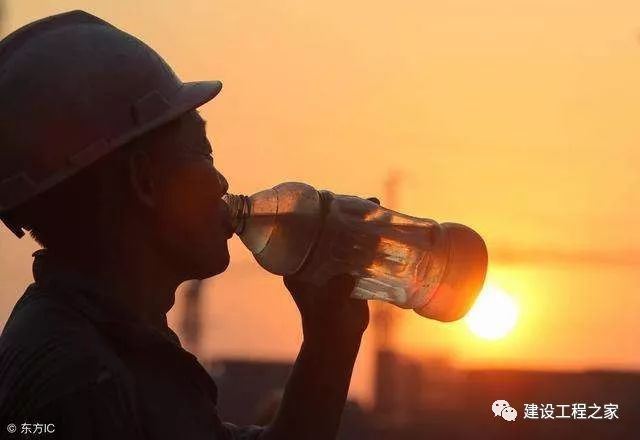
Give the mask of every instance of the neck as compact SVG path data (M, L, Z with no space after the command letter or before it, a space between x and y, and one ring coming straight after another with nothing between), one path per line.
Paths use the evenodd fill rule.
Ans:
M101 283L105 291L136 316L143 321L160 328L166 326L166 314L174 304L176 287L183 281L170 264L161 257L159 252L152 247L147 240L128 239L120 241L119 245L115 246L111 242L109 251L71 253L62 256L73 268L80 271L87 276Z
M115 259L111 272L114 285L114 291L121 303L129 307L131 311L141 319L155 326L162 327L166 325L166 313L173 307L175 299L175 292L181 280L172 268L150 247L142 247L132 239L125 250L118 259Z

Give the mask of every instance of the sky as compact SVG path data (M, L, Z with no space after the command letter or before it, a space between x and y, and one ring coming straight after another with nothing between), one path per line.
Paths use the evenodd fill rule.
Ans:
M37 18L70 9L83 8L138 36L163 55L184 81L218 79L225 83L222 93L203 108L217 166L227 176L232 192L249 194L284 181L302 181L337 193L384 197L384 181L392 172L402 175L396 209L415 216L469 224L485 238L490 258L488 280L513 296L521 310L515 329L499 341L480 340L462 322L447 324L426 320L408 311L398 312L397 348L418 358L446 357L461 367L504 367L567 369L616 368L640 370L637 322L640 298L637 292L640 264L640 178L637 170L640 159L640 3L635 0L493 0L409 1L278 1L140 0L136 2L45 0L7 0L4 33ZM227 273L206 282L204 356L294 359L301 339L298 314L279 278L260 270L236 237L231 241L232 263ZM15 239L4 228L0 233L0 321L1 327L30 278L32 241ZM371 337L368 333L356 369L352 395L365 400L370 397ZM182 307L179 294L170 320L175 323Z

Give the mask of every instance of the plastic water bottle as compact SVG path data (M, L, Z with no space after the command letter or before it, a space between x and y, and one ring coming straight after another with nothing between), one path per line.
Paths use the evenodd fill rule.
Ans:
M355 298L381 300L406 308L414 309L420 315L442 321L451 321L461 318L470 309L484 282L488 260L486 247L481 237L470 228L456 223L438 223L433 220L408 216L385 208L370 200L318 190L304 183L287 182L249 196L229 194L225 196L236 233L261 266L272 273L280 275L296 274L299 279L321 285L334 275L349 272L357 281L351 296Z

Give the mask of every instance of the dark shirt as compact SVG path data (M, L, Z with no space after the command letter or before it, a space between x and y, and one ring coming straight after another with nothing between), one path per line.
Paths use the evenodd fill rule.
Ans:
M192 355L181 347L178 337L166 324L159 328L145 324L128 312L92 281L64 268L43 251L34 253L34 284L30 285L15 306L0 338L0 438L32 438L22 436L28 429L36 438L85 439L199 439L256 439L262 431L259 427L251 426L242 428L221 421L217 412L217 389L212 379ZM10 423L16 426L16 434L8 434L7 427ZM39 435L43 428L40 424L56 433Z

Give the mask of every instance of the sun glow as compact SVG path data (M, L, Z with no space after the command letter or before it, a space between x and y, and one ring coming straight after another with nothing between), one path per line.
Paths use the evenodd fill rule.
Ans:
M472 308L468 313L465 319L467 325L471 331L477 336L485 339L494 340L505 337L514 327L518 318L518 308L516 303L512 296L497 286L490 284L486 284Z

